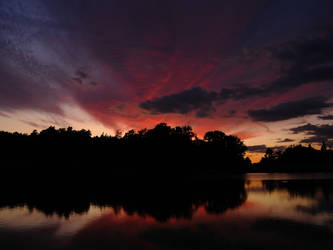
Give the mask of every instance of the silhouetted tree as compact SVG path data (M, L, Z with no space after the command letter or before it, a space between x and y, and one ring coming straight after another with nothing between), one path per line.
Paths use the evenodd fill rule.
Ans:
M273 159L273 153L274 153L272 149L271 148L267 148L266 151L266 152L264 156L265 158L270 160Z
M326 144L323 140L322 144L321 149L322 152L326 152L327 148L326 149Z
M288 147L283 151L274 151L271 149L267 149L265 154L260 163L251 168L252 170L272 172L302 172L325 171L333 171L333 169L330 164L333 158L333 151L327 150L325 144L323 144L320 150L315 150L310 144L306 147L299 145L293 145Z

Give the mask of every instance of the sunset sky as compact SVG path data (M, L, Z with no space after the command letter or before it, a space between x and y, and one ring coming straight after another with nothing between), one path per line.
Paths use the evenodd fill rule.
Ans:
M166 122L171 125L190 125L200 137L207 131L216 129L241 137L254 155L264 151L268 147L282 148L291 144L302 143L315 145L324 141L333 145L333 0L144 0L0 0L0 130L27 132L43 129L51 125L62 127L72 126L76 129L89 129L98 136L103 132L113 134L118 130L149 128L160 122Z

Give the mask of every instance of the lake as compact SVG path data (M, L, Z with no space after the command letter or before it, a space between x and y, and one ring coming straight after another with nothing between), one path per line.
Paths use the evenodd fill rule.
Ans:
M0 249L31 249L35 250L44 249L193 249L281 249L285 248L300 249L333 249L333 174L324 173L308 174L257 174L253 173L240 180L236 178L216 180L212 182L225 184L217 184L211 189L206 182L194 192L186 192L176 189L169 192L167 187L163 194L146 196L138 193L127 198L121 196L116 199L111 197L115 190L110 194L110 198L100 197L75 203L75 195L65 200L71 205L57 204L58 198L53 198L54 202L43 203L43 198L32 200L0 198Z

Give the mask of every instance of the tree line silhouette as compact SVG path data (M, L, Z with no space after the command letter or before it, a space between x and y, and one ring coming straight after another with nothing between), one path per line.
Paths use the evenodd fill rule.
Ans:
M124 134L118 132L115 136L107 135L93 136L89 130L75 130L71 127L55 129L54 125L39 132L35 130L30 134L24 134L16 132L12 133L0 131L0 152L2 171L23 172L30 175L36 169L36 174L41 172L64 175L74 173L87 174L93 178L100 178L111 173L117 175L136 175L161 177L170 176L174 177L192 174L238 173L253 172L293 172L316 171L332 171L333 167L329 165L333 158L333 151L326 148L325 144L318 150L300 145L294 145L287 148L283 151L274 151L268 148L265 155L258 164L253 164L245 155L247 148L237 136L227 135L221 131L208 131L202 139L198 138L190 126L172 127L163 122L150 129L143 129L138 131L130 130Z
M66 167L67 171L71 168L90 169L119 172L118 173L133 171L140 174L173 175L198 171L245 172L250 163L249 159L244 158L246 147L240 139L231 135L227 135L220 131L211 131L206 133L203 139L197 138L190 126L172 127L164 123L160 123L151 129L144 129L137 131L131 130L122 135L118 133L114 136L104 135L92 137L90 130L75 130L70 127L57 129L52 126L39 132L35 130L29 135L17 133L0 132L1 156L2 161L19 163L22 165L37 166L45 168L52 166L57 168Z
M327 148L325 142L323 142L320 150L315 149L309 144L308 146L296 145L292 145L288 147L283 151L279 150L275 151L270 148L267 149L265 155L258 164L254 164L250 171L263 172L320 172L333 171L333 166L332 162L333 158L333 151L328 149Z

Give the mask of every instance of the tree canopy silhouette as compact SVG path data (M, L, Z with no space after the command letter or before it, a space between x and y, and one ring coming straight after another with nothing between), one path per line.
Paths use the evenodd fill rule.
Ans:
M53 126L39 132L35 130L29 135L17 133L0 132L1 157L4 162L19 163L26 166L41 166L45 169L55 166L57 171L65 167L67 172L76 167L83 169L110 171L126 171L130 170L140 174L175 175L184 174L199 171L245 172L249 162L243 158L247 147L240 139L234 136L226 135L220 131L211 131L206 133L203 139L198 138L190 126L172 127L163 122L150 129L143 129L138 131L130 130L123 135L118 132L115 136L104 135L92 137L90 130L75 130L71 127L57 129Z
M58 129L52 126L39 132L35 130L30 134L12 133L0 131L0 153L3 164L2 170L11 168L14 173L18 167L27 167L30 171L41 168L45 171L56 172L84 172L91 175L96 174L96 178L100 175L109 173L116 174L139 174L145 176L181 176L191 174L214 173L275 172L333 171L330 163L333 158L333 151L327 148L324 141L320 151L310 146L294 145L287 148L283 151L275 151L268 148L265 155L258 164L251 165L251 161L245 155L247 148L237 136L227 135L221 131L208 131L202 139L198 138L190 126L182 126L172 127L163 122L150 129L130 130L123 134L119 131L113 136L104 134L94 137L88 129L75 130L71 127Z
M310 145L306 147L301 145L292 145L288 147L283 151L279 150L275 151L270 148L267 149L265 155L258 164L254 164L252 170L259 172L310 172L329 171L333 171L333 167L331 163L333 159L333 151L326 149L326 145L324 141L320 150L317 150Z

